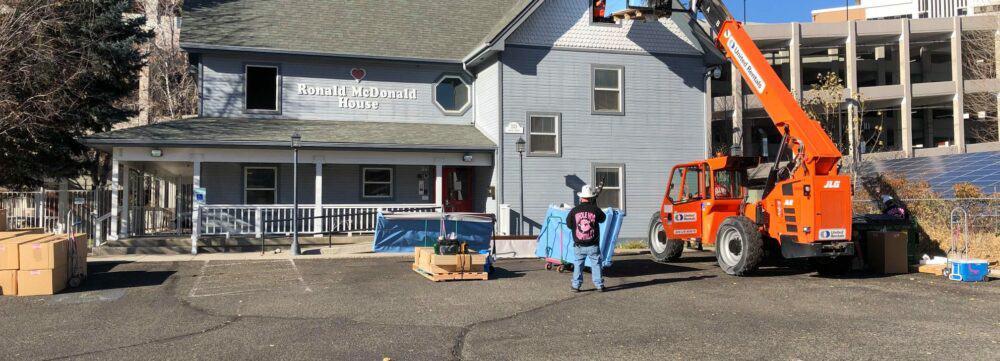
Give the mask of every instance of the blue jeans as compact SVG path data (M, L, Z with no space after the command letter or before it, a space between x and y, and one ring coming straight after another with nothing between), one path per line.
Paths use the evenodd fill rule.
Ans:
M574 246L574 252L572 288L581 288L583 281L583 277L582 273L585 259L590 261L586 262L591 266L592 281L597 288L603 287L603 280L601 272L600 250L598 246L588 246L584 247Z

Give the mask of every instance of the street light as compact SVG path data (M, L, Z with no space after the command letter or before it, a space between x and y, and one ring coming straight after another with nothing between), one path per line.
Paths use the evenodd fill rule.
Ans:
M298 153L299 149L301 146L301 137L297 130L296 130L291 137L291 147L293 151L293 231L293 235L290 253L294 256L300 255L299 236L299 219L298 214L299 210L298 203L298 183L297 179Z
M524 179L523 162L526 143L523 137L519 137L519 138L516 142L516 150L519 154L520 164L519 179L520 177L520 214L518 226L518 234L523 236L523 227L525 214L524 213Z

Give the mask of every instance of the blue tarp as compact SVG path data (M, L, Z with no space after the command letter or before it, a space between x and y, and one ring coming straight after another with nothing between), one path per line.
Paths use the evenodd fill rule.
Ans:
M380 212L377 217L373 248L373 252L389 252L398 253L414 251L414 247L433 246L437 241L440 234L442 213L406 214L384 214ZM493 219L487 217L463 214L446 214L445 227L447 233L456 233L458 240L466 242L469 248L477 251L490 249L490 243L493 233Z
M535 255L542 258L550 258L562 261L571 264L573 256L573 246L572 233L566 225L566 218L571 208L552 206L548 210L539 236ZM615 247L622 224L624 215L619 209L611 208L605 208L606 220L600 224L601 233L600 238L600 246L602 269L610 266Z

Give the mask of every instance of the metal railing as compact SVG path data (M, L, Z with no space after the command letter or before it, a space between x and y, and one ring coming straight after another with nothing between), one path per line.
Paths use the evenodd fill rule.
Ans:
M293 205L201 205L199 214L199 235L252 235L256 237L267 235L289 235L293 232L292 221L294 209ZM335 205L321 205L319 215L314 205L298 205L299 234L358 233L374 232L378 211L405 212L435 212L440 208L433 204L337 204Z
M107 233L110 229L110 218L101 216L111 211L111 190L48 190L42 189L34 192L0 192L0 209L6 210L6 219L8 228L14 229L39 228L46 232L53 233L69 231L76 233L86 233L90 239L106 239Z

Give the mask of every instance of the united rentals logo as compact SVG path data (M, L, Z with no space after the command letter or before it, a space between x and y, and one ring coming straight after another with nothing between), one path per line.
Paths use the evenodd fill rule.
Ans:
M751 62L743 50L732 36L732 35L728 30L725 35L728 37L727 46L731 51L733 57L739 65L743 68L749 79L756 89L758 93L762 93L766 86L766 84L760 74L756 70Z

